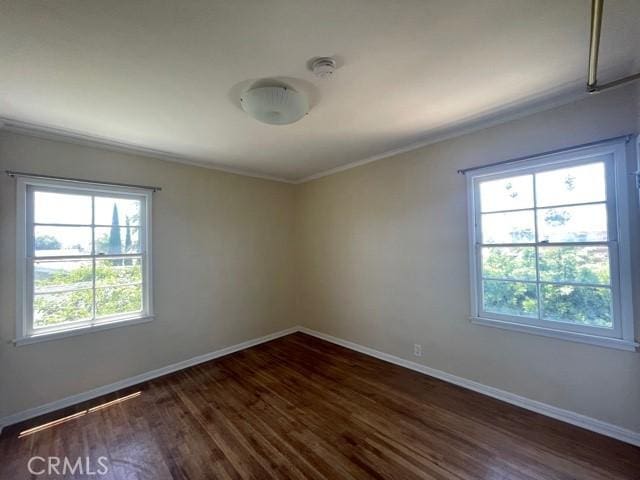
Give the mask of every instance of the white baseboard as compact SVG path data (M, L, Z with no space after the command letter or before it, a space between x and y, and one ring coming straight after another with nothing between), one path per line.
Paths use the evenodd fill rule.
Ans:
M299 331L344 347L439 379L477 392L552 418L608 436L633 445L640 446L640 433L580 414L537 401L435 369L389 354L301 326Z
M157 369L147 372L81 393L69 396L62 399L0 418L0 433L2 428L11 425L48 413L64 408L125 388L174 372L260 344L294 333L299 330L299 327L292 327L287 329L258 338L250 340L201 355Z
M304 327L297 326L221 349L128 378L120 381L0 418L0 433L4 427L64 408L183 369L297 332L301 332L376 358L425 374L546 416L602 434L640 447L640 433L629 430L603 421L527 398L432 368L364 346Z

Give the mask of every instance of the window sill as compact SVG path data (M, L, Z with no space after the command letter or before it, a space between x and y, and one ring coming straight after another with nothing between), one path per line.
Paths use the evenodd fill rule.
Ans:
M598 346L630 351L636 351L640 344L634 341L570 332L535 326L479 317L470 317L471 323L479 325L487 326L525 333L554 338L563 340L589 344Z
M71 328L62 329L40 333L15 339L13 342L15 346L19 346L59 339L112 329L118 327L127 326L145 323L152 321L155 317L152 315L139 316L124 318L120 318L91 325L84 325Z

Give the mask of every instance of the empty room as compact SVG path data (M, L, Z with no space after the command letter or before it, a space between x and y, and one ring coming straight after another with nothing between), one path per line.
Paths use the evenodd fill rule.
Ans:
M238 479L640 480L640 1L625 0L0 0L0 480L43 479L167 480Z

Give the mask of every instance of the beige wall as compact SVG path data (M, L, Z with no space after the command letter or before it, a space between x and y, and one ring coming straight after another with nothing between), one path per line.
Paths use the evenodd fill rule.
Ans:
M2 174L0 180L0 417L298 324L303 325L460 376L635 430L640 432L640 354L590 346L470 324L465 180L456 169L628 133L636 129L638 98L631 89L621 89L297 186L277 183L77 145L0 132L0 168L129 183L154 184L164 187L154 198L154 272L156 321L150 323L19 347L9 344L15 333L15 182ZM411 357L413 343L423 344L423 358ZM634 210L634 244L639 246L638 211Z
M17 347L9 343L15 334L15 181L2 174L0 182L0 417L20 411L221 348L283 329L293 325L289 301L292 296L292 266L289 256L292 244L293 189L291 185L218 172L211 170L4 132L0 132L0 170L10 169L46 174L161 186L163 190L154 196L153 227L153 256L156 321L142 325L121 327L70 338Z
M470 324L466 188L464 177L455 172L459 169L633 132L637 126L633 89L626 88L594 96L582 101L463 136L297 186L296 198L297 280L299 287L296 316L308 327L450 373L640 432L640 354ZM413 343L423 344L423 358L412 357ZM634 243L639 246L636 221Z

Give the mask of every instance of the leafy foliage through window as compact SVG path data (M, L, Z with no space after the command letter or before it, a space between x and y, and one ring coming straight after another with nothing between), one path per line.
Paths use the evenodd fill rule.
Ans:
M605 165L602 161L587 164L492 180L479 183L482 233L482 296L484 311L489 312L609 328L612 324L612 301L609 269Z
M506 167L491 167L470 175L470 189L472 197L473 261L476 270L472 284L474 295L474 316L487 322L502 322L574 333L624 339L633 345L630 298L622 294L622 273L630 277L629 265L620 265L622 246L628 259L628 248L619 237L619 228L627 223L617 213L619 179L624 182L624 147L595 147L590 151L564 155ZM624 310L626 322L624 332L621 317Z
M115 189L93 191L89 188L61 186L55 183L51 185L27 184L25 188L26 200L26 248L28 303L25 308L27 320L26 336L58 328L91 325L107 321L141 316L149 311L145 291L147 280L146 210L148 198L147 194Z

